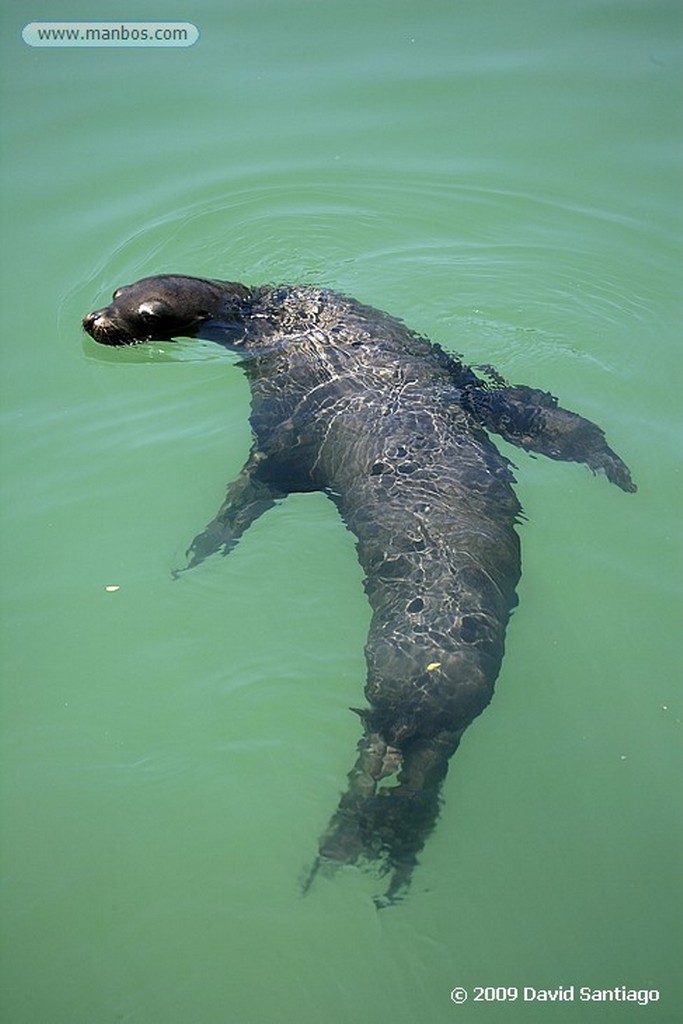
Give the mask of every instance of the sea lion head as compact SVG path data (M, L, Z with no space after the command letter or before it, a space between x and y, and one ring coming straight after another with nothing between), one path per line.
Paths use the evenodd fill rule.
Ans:
M111 305L87 314L82 321L84 330L99 343L113 346L132 345L155 340L171 340L178 337L213 337L212 324L224 337L232 333L238 336L243 332L243 320L250 296L249 289L238 283L196 278L183 275L161 275L142 279L133 284L120 287L113 293Z

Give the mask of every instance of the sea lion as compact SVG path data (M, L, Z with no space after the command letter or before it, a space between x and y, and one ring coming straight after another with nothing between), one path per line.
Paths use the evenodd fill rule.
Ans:
M110 305L83 318L84 328L98 343L126 345L185 336L213 340L238 353L252 391L251 423L254 439L250 455L216 516L190 544L188 568L217 552L227 553L257 517L291 492L324 491L355 535L372 617L366 649L368 707L358 710L364 730L347 787L322 839L311 878L320 865L379 860L391 876L384 899L393 900L407 886L419 853L438 816L440 787L463 732L490 702L503 657L505 632L521 571L517 523L521 514L509 461L498 452L487 432L494 432L524 449L561 460L584 462L627 492L636 491L627 466L609 447L599 426L559 406L551 394L522 385L508 385L491 367L474 369L406 327L400 320L326 288L257 286L163 274L117 289Z

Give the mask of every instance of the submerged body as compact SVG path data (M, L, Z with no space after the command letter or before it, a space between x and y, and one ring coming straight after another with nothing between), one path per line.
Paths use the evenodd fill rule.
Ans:
M503 657L505 632L520 575L519 541L515 527L520 512L509 464L489 439L488 429L527 449L559 459L583 461L627 491L635 490L626 466L609 447L599 427L558 406L552 395L523 386L506 386L493 372L484 378L392 317L329 290L307 287L250 289L233 283L164 275L118 289L110 306L85 317L84 328L99 342L116 345L183 336L208 338L241 353L252 394L253 448L217 515L189 548L191 566L217 551L228 552L252 521L289 492L322 490L330 497L357 540L358 557L365 573L365 588L373 613L366 647L368 708L360 711L364 731L347 788L320 844L318 863L381 859L392 874L388 892L390 899L408 882L418 854L437 818L440 786L463 731L489 703Z

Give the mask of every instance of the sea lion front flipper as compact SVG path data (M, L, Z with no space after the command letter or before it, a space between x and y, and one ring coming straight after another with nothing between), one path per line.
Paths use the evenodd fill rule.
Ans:
M251 524L280 499L285 497L287 492L273 486L263 473L263 466L266 456L254 449L237 478L228 487L226 497L214 519L194 538L187 551L188 561L186 568L192 568L219 551L224 555L232 549Z
M468 387L463 391L463 404L484 427L497 433L510 442L526 450L539 453L556 460L586 463L595 473L602 470L609 480L626 492L637 491L627 466L607 444L604 432L595 423L559 406L555 397L549 393L523 385L514 385L500 388Z

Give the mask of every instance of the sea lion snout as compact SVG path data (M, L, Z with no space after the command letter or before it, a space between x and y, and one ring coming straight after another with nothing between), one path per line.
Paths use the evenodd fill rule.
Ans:
M102 311L93 311L95 312L88 313L83 317L82 322L83 329L90 334L98 329L98 323L102 315Z
M127 328L113 316L111 306L87 314L83 317L82 324L84 330L98 343L113 346L132 345L148 339L134 337Z

